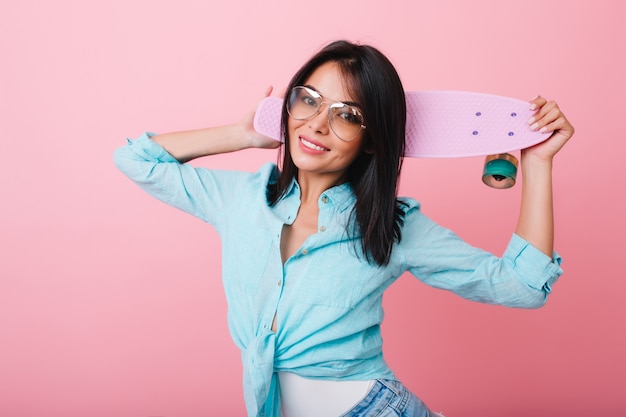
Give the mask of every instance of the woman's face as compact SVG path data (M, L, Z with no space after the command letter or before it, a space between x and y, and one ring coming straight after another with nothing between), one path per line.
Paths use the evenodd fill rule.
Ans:
M319 113L308 120L297 120L291 117L288 121L289 137L289 148L293 162L298 167L300 179L303 175L311 175L322 176L336 184L341 183L348 168L362 150L363 130L352 140L348 141L340 139L330 127L328 116L329 105L335 102L352 102L353 98L347 95L344 81L337 63L329 62L319 66L303 84L319 93L323 98L324 102Z

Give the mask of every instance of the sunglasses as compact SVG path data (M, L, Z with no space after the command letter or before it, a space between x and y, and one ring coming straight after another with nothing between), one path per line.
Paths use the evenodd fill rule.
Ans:
M322 110L322 105L327 103L328 109L328 122L330 127L337 137L345 141L350 141L356 138L359 134L365 128L363 115L358 107L340 102L334 102L330 103L325 101L321 94L311 88L303 86L296 86L290 91L287 102L287 111L290 117L297 120L308 120L318 115Z

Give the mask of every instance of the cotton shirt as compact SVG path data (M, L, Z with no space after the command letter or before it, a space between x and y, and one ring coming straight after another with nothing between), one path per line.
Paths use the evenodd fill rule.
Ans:
M280 244L283 225L294 223L300 204L300 187L295 179L284 196L274 206L268 203L267 188L280 174L275 164L265 164L256 173L210 170L180 163L146 134L115 151L116 165L143 189L160 200L191 214L214 226L222 241L222 278L228 304L228 323L231 336L242 353L244 394L248 416L278 417L280 413L276 371L290 371L303 377L334 380L396 379L382 355L381 323L383 318L382 295L386 288L407 271L430 286L448 290L470 300L513 307L534 308L544 304L553 284L562 273L559 256L548 257L517 235L513 235L502 258L471 246L449 230L436 224L422 213L418 202L410 198L400 199L407 204L401 242L394 245L389 265L381 266L366 262L360 246L358 233L352 235L345 232L356 199L348 183L329 188L319 198L318 232L308 237L299 250L283 264L281 257ZM270 330L275 316L278 324L276 333Z

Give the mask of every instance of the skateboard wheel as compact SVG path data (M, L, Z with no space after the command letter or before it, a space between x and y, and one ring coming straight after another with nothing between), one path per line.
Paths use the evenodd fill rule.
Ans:
M486 157L485 162L482 179L483 183L493 188L502 189L510 188L515 185L518 163L517 158L510 154L505 153L503 154L490 155Z

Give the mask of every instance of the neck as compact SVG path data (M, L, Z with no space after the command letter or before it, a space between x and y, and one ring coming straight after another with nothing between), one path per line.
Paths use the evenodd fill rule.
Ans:
M298 175L298 182L301 192L301 201L303 202L312 200L317 201L322 193L330 188L343 183L347 181L343 175L314 175L300 172Z

